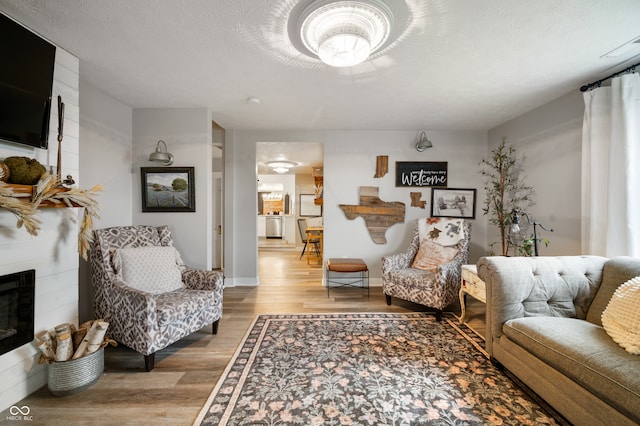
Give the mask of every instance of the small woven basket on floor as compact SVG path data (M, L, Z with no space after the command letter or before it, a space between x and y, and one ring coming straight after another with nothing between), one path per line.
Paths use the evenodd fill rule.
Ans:
M88 388L97 382L104 369L104 347L89 355L73 360L62 362L54 362L48 365L48 388L55 396L65 396L74 394L82 391Z

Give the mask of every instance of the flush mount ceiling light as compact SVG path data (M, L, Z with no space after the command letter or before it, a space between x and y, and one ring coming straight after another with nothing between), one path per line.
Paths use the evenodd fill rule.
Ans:
M264 164L272 168L290 168L298 166L298 163L292 161L284 160L278 160L274 161L269 161Z
M380 0L315 0L300 12L290 17L289 34L295 46L298 38L302 42L303 48L296 46L299 50L306 54L314 55L327 64L336 67L348 67L361 63L388 44L394 21L393 14L388 6Z
M295 162L286 160L279 160L275 161L269 161L263 164L269 167L274 171L281 174L288 172L290 168L297 167L299 164Z

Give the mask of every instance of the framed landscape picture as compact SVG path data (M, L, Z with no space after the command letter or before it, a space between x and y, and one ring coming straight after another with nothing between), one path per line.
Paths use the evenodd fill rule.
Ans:
M195 192L194 167L141 167L142 212L195 212Z
M447 217L475 219L476 189L436 188L432 188L431 197L431 206L432 210L431 217Z

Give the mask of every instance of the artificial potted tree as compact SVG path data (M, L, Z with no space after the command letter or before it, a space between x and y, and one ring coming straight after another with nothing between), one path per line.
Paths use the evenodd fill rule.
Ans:
M500 241L491 243L491 254L495 254L494 245L500 243L501 255L508 256L510 249L518 245L509 233L509 229L512 223L512 212L516 210L523 211L534 205L535 192L533 188L524 183L523 168L525 157L517 157L515 148L506 142L506 138L502 138L501 142L497 148L492 150L490 158L483 158L480 164L481 168L480 172L485 178L484 190L486 195L484 201L483 214L489 217L489 222L498 227L500 234Z

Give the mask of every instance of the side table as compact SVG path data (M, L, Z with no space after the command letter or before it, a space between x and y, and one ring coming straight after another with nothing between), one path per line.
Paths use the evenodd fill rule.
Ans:
M461 314L458 318L459 322L463 323L465 319L465 295L470 295L481 302L486 304L486 284L478 277L476 265L463 265L461 273L461 287L459 292L459 296L461 309Z

